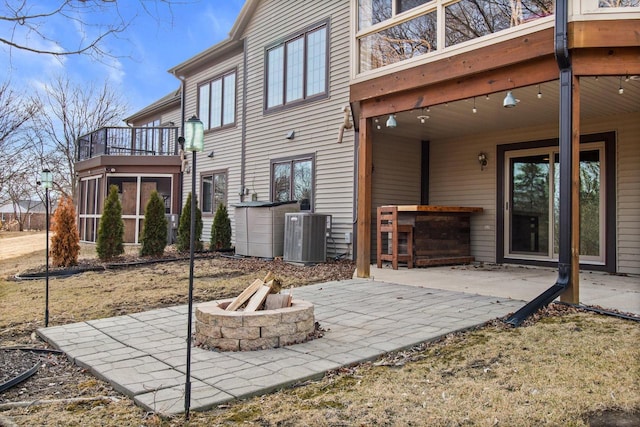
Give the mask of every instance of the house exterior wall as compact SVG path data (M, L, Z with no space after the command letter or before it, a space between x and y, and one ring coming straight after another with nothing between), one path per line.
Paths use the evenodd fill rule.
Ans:
M269 201L271 197L271 160L311 154L315 158L314 181L314 212L333 215L332 237L328 243L329 255L348 253L351 249L345 242L345 233L352 232L353 215L354 161L354 130L346 130L341 144L337 143L339 128L343 121L342 107L348 106L349 88L349 24L350 14L348 2L337 0L317 2L305 2L304 7L291 7L290 3L276 0L260 1L242 37L246 38L248 64L247 69L246 171L245 184L250 193L256 193L258 201ZM265 47L279 40L324 20L329 20L329 34L328 97L274 112L264 112L265 80ZM291 140L284 138L291 130L295 131L295 138Z
M199 206L202 206L201 193L202 176L214 172L227 172L227 206L233 230L235 230L235 221L233 213L233 204L240 201L239 190L241 186L241 175L243 91L242 86L244 67L242 50L237 50L218 60L214 64L189 75L186 80L185 120L198 113L198 86L203 83L232 70L236 70L236 94L235 125L218 129L206 130L204 137L204 150L197 154L196 167L196 190ZM212 222L215 212L202 215L203 225L202 242L210 242ZM192 173L183 173L183 205L192 189ZM192 161L192 153L186 153L186 159L190 166ZM232 241L235 241L235 233L232 231ZM213 157L208 156L213 151Z

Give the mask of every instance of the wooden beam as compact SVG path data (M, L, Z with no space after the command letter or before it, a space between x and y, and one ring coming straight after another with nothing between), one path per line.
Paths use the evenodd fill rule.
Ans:
M560 295L560 301L573 304L579 304L579 276L580 228L580 204L579 200L580 192L580 162L579 158L580 154L580 85L579 78L573 74L572 81L572 157L571 198L572 207L571 228L572 235L571 242L571 277L567 289Z
M578 49L572 52L572 67L574 74L578 76L585 75L592 76L596 75L600 76L611 75L640 75L640 47L637 46L633 48L602 48Z
M359 124L358 166L357 199L357 240L356 273L357 277L366 278L370 277L371 247L371 220L372 190L371 186L372 172L372 122L364 117L360 115Z
M402 92L379 97L361 102L361 113L364 117L368 118L440 104L511 89L556 80L558 76L558 67L553 55L548 55L528 62L515 65L498 70L489 71L453 80L449 80L428 86L424 86L422 81L417 80L412 89Z
M553 27L533 33L439 60L398 71L376 78L351 85L350 90L350 98L352 102L361 101L387 95L414 88L418 85L427 86L445 81L509 66L522 62L526 62L547 55L553 55L554 49L554 36Z
M640 20L632 20L625 19L621 20L613 20L576 21L569 23L568 42L570 49L582 48L601 47L607 48L628 46L637 48L640 44Z

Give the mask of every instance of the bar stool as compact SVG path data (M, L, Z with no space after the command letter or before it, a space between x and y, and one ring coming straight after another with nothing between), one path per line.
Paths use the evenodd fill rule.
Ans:
M382 268L382 261L391 261L393 270L397 270L398 266L398 262L406 262L409 269L413 268L414 259L413 250L413 225L409 224L399 224L398 219L397 206L382 206L377 208L377 267ZM400 247L399 243L401 236L406 242L406 253L400 253ZM388 249L387 253L383 253L383 235L386 236ZM391 237L388 236L391 232Z

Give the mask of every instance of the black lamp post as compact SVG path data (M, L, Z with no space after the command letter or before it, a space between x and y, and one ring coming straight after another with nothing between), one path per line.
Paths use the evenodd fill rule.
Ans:
M196 152L203 151L204 145L204 125L195 115L185 122L184 138L180 141L184 144L184 151L192 151L192 164L191 169L192 181L191 204L190 233L190 250L188 304L187 335L186 381L185 382L185 418L189 419L191 387L190 375L192 322L193 300L194 257L195 245L196 201Z
M45 217L46 239L46 252L45 275L45 327L48 327L49 313L49 237L49 189L52 189L53 179L52 172L48 169L44 169L41 174L41 184L45 191Z

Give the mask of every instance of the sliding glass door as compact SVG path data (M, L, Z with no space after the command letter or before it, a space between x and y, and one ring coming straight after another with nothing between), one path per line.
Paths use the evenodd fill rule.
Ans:
M505 257L523 259L558 260L559 197L559 155L557 147L546 147L533 149L505 152L505 185L506 193L504 210L505 238ZM604 175L604 143L599 143L581 144L580 158L580 262L603 264L605 259L604 248L605 212Z

